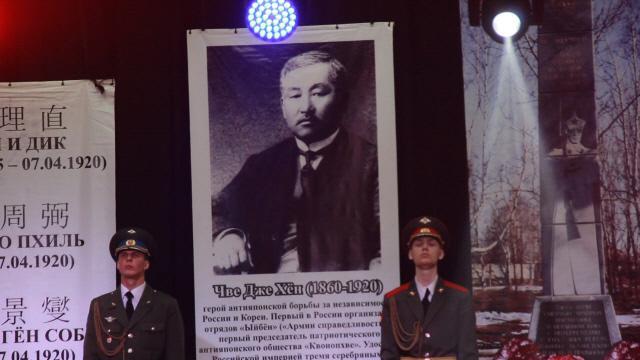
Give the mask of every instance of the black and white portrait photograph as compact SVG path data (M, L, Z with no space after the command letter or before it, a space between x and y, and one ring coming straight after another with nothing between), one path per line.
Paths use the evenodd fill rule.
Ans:
M211 177L212 255L213 270L216 275L224 274L281 273L368 270L380 265L380 234L376 132L377 128L374 41L345 41L339 42L293 44L270 46L212 46L207 48Z

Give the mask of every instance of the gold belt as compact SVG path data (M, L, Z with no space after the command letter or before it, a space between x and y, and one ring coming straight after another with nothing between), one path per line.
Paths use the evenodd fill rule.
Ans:
M454 356L442 356L440 357L419 357L421 358L413 357L400 357L400 360L456 360L456 357Z

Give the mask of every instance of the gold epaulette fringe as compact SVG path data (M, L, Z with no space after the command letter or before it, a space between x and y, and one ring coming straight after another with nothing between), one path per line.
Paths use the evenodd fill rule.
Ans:
M404 351L408 351L416 345L421 346L422 340L421 331L422 325L420 321L413 322L412 332L405 329L400 322L395 298L391 297L389 300L390 310L390 323L391 321L393 335L396 343L399 348Z
M102 322L102 318L99 305L96 300L93 305L93 316L94 326L96 334L96 340L99 348L102 353L109 357L112 357L122 351L124 347L125 340L126 340L125 336L128 332L128 326L120 335L111 334L106 330L104 325ZM103 339L103 335L105 335L119 342L118 346L112 350L107 350L104 344Z

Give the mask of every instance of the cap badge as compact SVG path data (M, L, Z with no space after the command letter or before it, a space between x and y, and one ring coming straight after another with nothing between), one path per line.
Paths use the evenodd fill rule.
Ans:
M427 224L431 222L431 220L430 219L426 217L423 217L418 221L423 224Z
M125 246L135 246L136 244L136 240L134 239L130 239L128 240L127 240L125 244L127 245Z
M126 232L130 234L134 234L137 232L135 230L131 229Z

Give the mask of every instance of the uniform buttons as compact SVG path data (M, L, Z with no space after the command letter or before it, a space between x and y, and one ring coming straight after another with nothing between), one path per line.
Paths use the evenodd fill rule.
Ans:
M133 353L133 349L132 348L128 348L127 352L129 353Z
M424 356L427 357L429 357L430 353L428 352L426 352Z
M427 332L426 334L425 332L425 337L428 338L432 337L431 336L431 334Z
M135 336L131 333L128 333L127 337L129 338L133 338Z
M151 329L153 331L155 331L155 327L152 326Z

